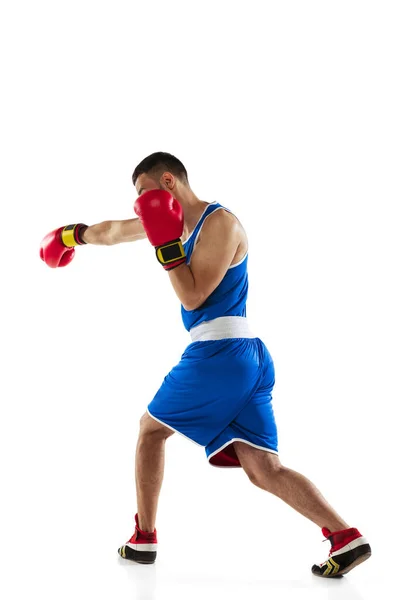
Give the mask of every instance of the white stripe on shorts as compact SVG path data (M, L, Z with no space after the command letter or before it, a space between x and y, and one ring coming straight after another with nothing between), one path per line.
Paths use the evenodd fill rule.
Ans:
M192 342L218 340L233 338L253 338L257 337L251 333L246 317L230 316L226 317L221 317L208 321L204 322L190 330Z

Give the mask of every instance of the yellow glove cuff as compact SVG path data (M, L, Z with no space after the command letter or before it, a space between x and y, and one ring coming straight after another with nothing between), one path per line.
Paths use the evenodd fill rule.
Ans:
M67 247L73 247L79 245L86 244L81 237L82 233L89 227L81 223L77 224L72 224L65 227L63 229L61 232L61 237L63 244Z
M177 260L184 259L186 256L181 240L177 239L170 242L161 246L156 247L156 256L159 262L165 267L172 263L176 262Z

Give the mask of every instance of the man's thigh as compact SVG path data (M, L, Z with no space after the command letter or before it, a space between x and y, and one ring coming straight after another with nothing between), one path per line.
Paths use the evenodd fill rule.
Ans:
M279 458L277 454L269 451L256 448L243 442L235 441L233 445L240 463L242 467L250 478L253 476L256 477L261 473L268 475L280 470L282 466Z

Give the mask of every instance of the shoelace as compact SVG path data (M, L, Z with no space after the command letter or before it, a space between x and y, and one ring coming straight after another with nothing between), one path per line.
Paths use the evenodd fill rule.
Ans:
M328 556L328 558L331 556L333 549L332 543L331 546ZM329 538L325 538L325 539L321 541L324 542L330 541Z

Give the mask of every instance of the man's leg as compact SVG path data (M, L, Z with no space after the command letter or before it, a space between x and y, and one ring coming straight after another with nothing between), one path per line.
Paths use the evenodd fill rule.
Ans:
M137 444L135 469L136 481L137 503L138 520L140 529L147 532L153 532L155 528L155 524L158 501L164 474L165 448L165 443L167 438L173 435L174 431L159 423L146 413L141 419L140 424L140 431Z
M243 468L250 479L255 485L274 494L283 500L297 511L319 526L325 536L331 544L328 560L321 564L312 566L312 574L323 577L339 577L348 572L371 556L371 548L368 542L356 528L350 528L347 524L328 503L311 481L297 472L282 466L277 455L266 451L260 450L240 442L234 442L234 447L238 458Z
M293 508L316 524L322 529L324 527L333 532L349 528L349 526L328 503L313 483L304 476L297 472L283 466L277 455L266 451L260 450L242 442L234 442L236 454L244 470L253 484L279 497Z

